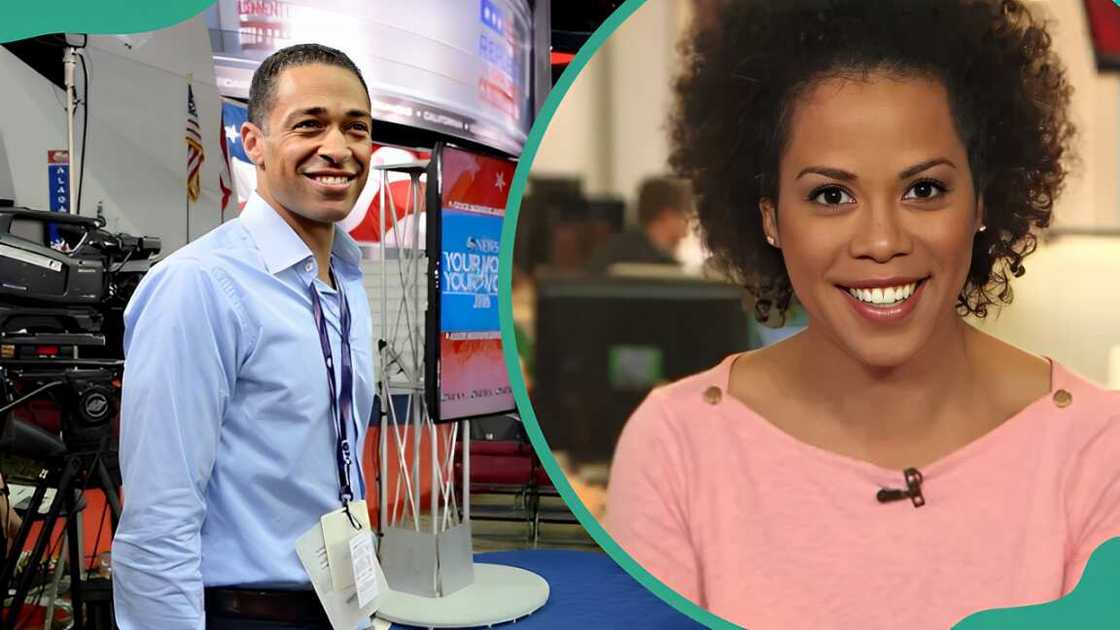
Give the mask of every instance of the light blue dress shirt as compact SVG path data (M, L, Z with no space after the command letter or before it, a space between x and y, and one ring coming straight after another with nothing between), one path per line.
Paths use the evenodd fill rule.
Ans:
M121 630L204 629L203 586L254 585L271 588L311 588L295 552L295 541L326 513L340 507L335 422L330 413L329 388L309 290L313 284L321 296L334 357L341 356L339 295L320 279L312 251L265 201L254 193L240 215L155 265L138 287L125 312L125 367L122 398L120 452L125 507L112 548L116 618ZM374 390L371 318L359 268L360 250L348 235L336 228L331 260L338 286L345 291L352 316L353 411L356 427L349 429L355 458L351 470L355 494L365 496L358 465L372 409ZM336 382L341 383L339 361L335 360Z

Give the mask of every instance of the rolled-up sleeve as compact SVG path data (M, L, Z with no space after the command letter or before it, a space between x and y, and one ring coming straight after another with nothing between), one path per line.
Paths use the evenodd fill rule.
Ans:
M154 267L138 288L125 311L125 367L122 398L120 449L124 499L123 514L113 542L114 596L117 623L122 630L192 630L204 628L203 585L200 570L200 530L206 514L206 488L214 465L225 408L232 395L241 354L245 351L248 329L228 277L191 258L173 258Z

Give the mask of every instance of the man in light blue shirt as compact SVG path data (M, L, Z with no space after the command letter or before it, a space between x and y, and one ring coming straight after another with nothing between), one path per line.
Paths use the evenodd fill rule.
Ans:
M125 313L126 362L122 401L120 453L125 494L123 515L113 543L114 593L117 621L122 630L198 630L204 628L319 628L326 622L295 552L295 541L327 513L340 507L344 476L351 478L355 500L365 495L358 463L373 404L372 322L359 270L360 249L335 223L348 215L366 181L371 150L369 93L357 67L341 52L317 45L299 45L278 52L265 60L252 78L248 121L241 131L246 150L256 165L257 189L239 217L185 247L154 267L137 289ZM344 437L353 456L341 457Z

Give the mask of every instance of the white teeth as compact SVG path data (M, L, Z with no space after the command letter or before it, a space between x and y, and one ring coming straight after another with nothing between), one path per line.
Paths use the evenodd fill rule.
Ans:
M870 289L850 288L848 290L851 295L863 302L880 306L888 306L900 303L912 296L916 289L917 283L909 283L909 284L893 287L878 287Z
M344 184L350 180L346 177L338 176L316 176L314 179L319 182L325 184L331 185Z

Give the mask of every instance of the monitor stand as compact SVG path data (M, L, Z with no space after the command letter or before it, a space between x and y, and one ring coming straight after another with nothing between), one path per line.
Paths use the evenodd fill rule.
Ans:
M549 585L542 577L521 568L474 562L470 522L470 442L468 421L435 424L425 402L423 325L428 292L427 261L419 235L423 200L419 178L427 169L426 161L407 164L375 167L381 179L380 234L393 233L395 243L378 246L366 264L368 288L375 320L380 323L378 350L381 421L378 433L378 515L379 532L378 555L390 589L380 596L376 616L386 621L429 628L453 628L485 626L516 620L537 610L549 600ZM406 175L410 180L409 207L399 214L389 190L390 174L397 180ZM456 474L456 451L461 452L461 474Z
M536 611L548 601L550 587L543 578L529 571L515 567L477 562L473 565L474 581L469 585L447 596L432 598L391 591L385 595L377 613L378 617L390 622L429 628L455 628L488 626L517 620Z

